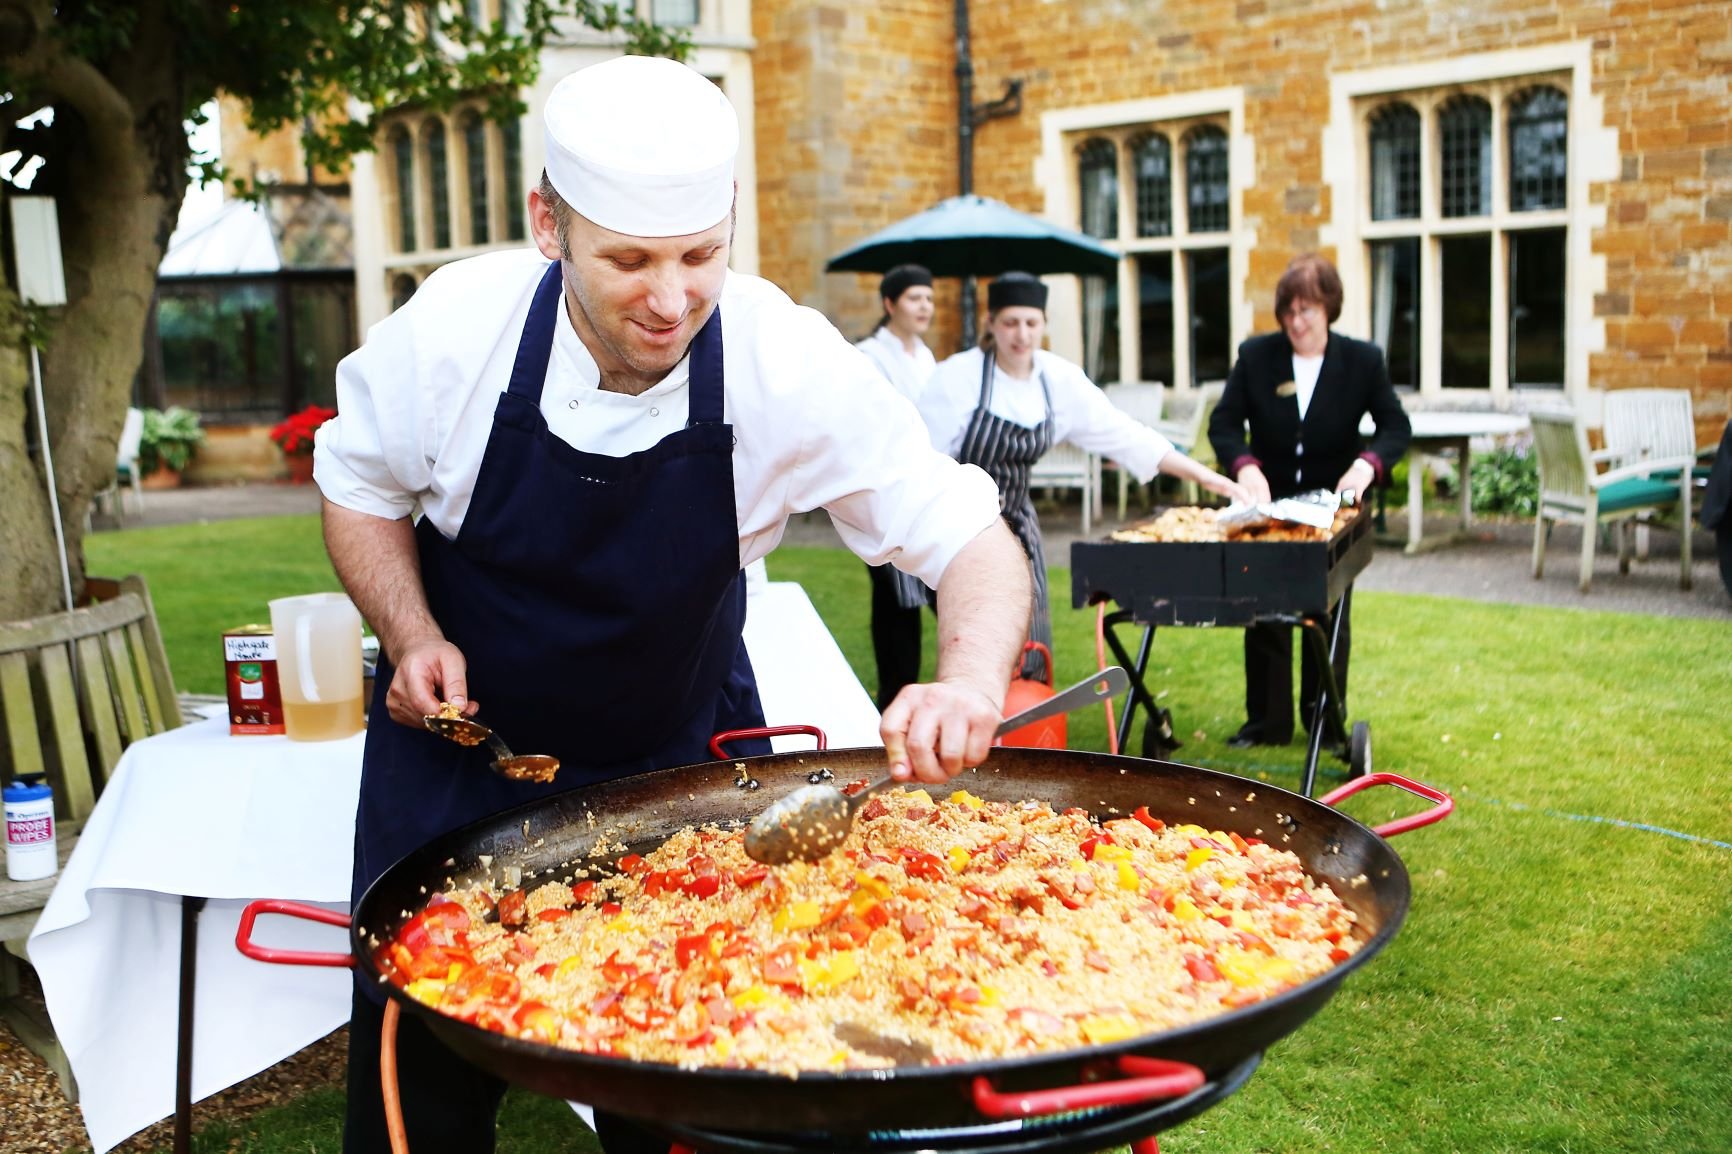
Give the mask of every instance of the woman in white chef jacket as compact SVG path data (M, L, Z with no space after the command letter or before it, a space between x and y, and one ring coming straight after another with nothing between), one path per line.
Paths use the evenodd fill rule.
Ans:
M1002 513L1030 554L1036 595L1029 639L1052 645L1044 551L1029 488L1030 466L1060 441L1112 459L1144 483L1159 473L1190 480L1215 493L1244 502L1248 494L1236 483L1181 454L1165 437L1114 407L1079 366L1043 349L1047 287L1028 273L1006 272L988 288L988 323L979 347L956 354L938 365L918 403L934 446L962 462L983 468L998 483ZM1024 661L1024 676L1044 676L1041 660L1031 653Z

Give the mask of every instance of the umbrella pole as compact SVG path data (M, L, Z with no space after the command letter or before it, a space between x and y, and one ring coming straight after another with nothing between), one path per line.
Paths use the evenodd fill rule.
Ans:
M968 0L954 0L954 32L956 48L955 70L958 86L959 196L972 194L974 108L973 103L973 71L970 40ZM970 349L976 344L977 298L975 277L963 276L961 289L962 349Z

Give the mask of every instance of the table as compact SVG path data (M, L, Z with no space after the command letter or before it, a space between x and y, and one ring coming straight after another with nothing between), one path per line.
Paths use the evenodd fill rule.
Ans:
M1529 428L1526 417L1518 414L1487 412L1455 412L1440 410L1408 413L1412 428L1411 451L1422 452L1454 448L1458 455L1461 528L1445 536L1425 539L1423 532L1423 470L1411 462L1408 474L1408 532L1404 552L1413 554L1444 546L1462 540L1469 534L1472 522L1470 442L1473 438L1503 436L1524 432ZM1361 422L1361 433L1370 437L1375 428L1368 417Z
M241 957L232 946L241 910L252 898L281 897L347 910L363 735L326 743L295 743L283 737L231 737L220 717L137 742L121 757L29 941L29 955L41 978L49 1012L77 1080L86 1126L96 1154L101 1154L140 1129L180 1109L177 1125L189 1122L187 1105L263 1070L342 1025L348 1017L351 983L348 971L264 965ZM798 584L750 582L745 636L769 724L814 724L826 730L832 747L879 745L877 710ZM272 919L259 936L271 945L303 949L342 949L339 931L292 919ZM811 748L811 738L798 735L773 739L776 750ZM190 1036L180 1040L182 991L190 991ZM177 1052L191 1053L190 1076L177 1088Z

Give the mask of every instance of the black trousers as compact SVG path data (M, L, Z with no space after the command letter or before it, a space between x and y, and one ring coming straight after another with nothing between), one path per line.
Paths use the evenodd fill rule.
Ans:
M1244 636L1247 728L1253 729L1263 741L1277 744L1291 740L1294 730L1292 671L1293 626L1259 623L1246 628ZM1309 645L1301 645L1300 718L1307 729L1322 683L1321 668ZM1349 600L1345 599L1336 606L1341 618L1339 639L1333 662L1337 688L1345 701L1351 634ZM1337 731L1331 716L1325 715L1325 743L1345 742L1346 735ZM1334 626L1331 618L1322 623L1326 638Z
M410 1154L490 1154L494 1151L497 1114L508 1085L473 1066L448 1049L417 1019L405 1014L399 1018L397 1042L398 1084ZM345 1154L388 1154L390 1147L384 1112L379 1065L383 1008L357 993L352 997L347 1078L347 1101L343 1147ZM596 1112L596 1131L606 1154L668 1154L671 1143L618 1116Z
M897 602L889 565L868 567L871 590L870 632L877 671L877 704L880 711L888 707L903 687L919 680L922 638L921 608L902 608Z

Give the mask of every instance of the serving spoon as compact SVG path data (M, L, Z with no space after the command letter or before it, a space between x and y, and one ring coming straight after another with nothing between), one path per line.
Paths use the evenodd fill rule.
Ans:
M472 747L486 742L496 757L489 764L496 773L511 780L543 783L552 782L561 764L557 758L543 754L515 755L493 730L469 718L428 715L423 717L424 726L434 733L464 746Z
M812 784L797 789L770 805L751 822L744 835L744 849L750 858L764 864L778 865L794 861L815 861L834 851L848 837L855 815L867 797L897 782L887 775L848 797L833 784ZM994 733L999 737L1038 720L1076 709L1114 695L1128 687L1128 674L1114 665L1002 721Z

